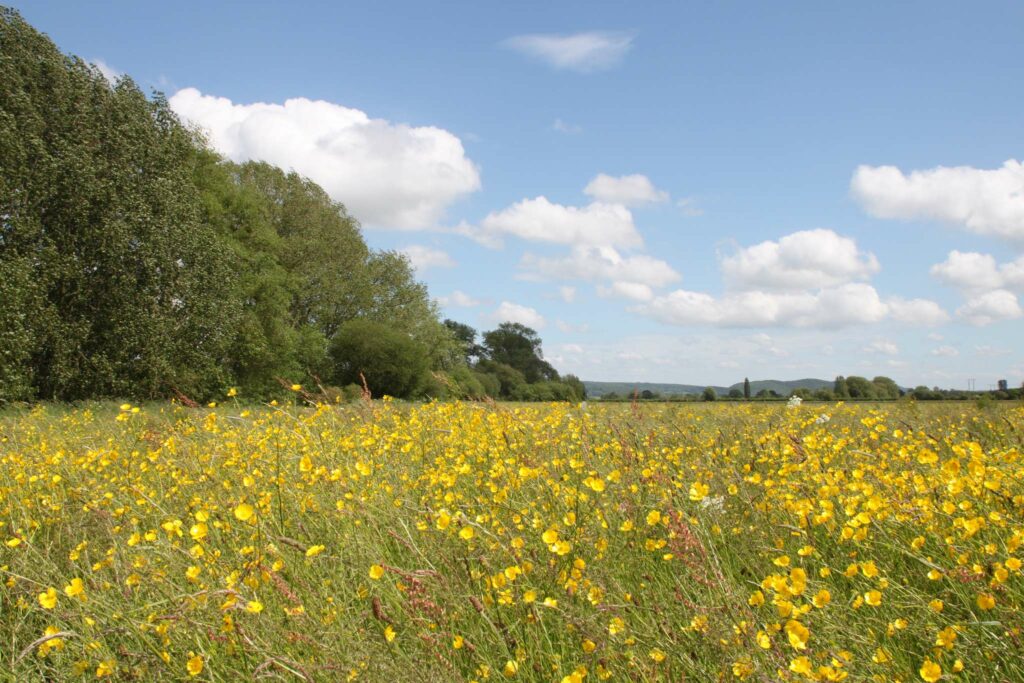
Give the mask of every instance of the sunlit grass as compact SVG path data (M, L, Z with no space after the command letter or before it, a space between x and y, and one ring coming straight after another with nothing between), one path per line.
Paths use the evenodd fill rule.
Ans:
M0 569L0 660L18 680L112 679L459 680L939 680L1024 680L1021 633L1024 478L1020 452L1024 410L1016 406L930 405L620 405L600 407L448 404L415 406L378 402L348 406L187 409L170 405L38 409L0 415Z

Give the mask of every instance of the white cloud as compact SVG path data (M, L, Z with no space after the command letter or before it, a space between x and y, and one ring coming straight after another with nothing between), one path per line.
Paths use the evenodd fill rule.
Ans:
M945 345L933 349L930 353L934 356L945 357L955 357L959 355L959 351L954 347Z
M598 294L603 297L619 297L642 302L649 301L655 296L651 287L645 284L633 282L613 282L609 287L601 286L597 287Z
M559 289L559 296L565 303L574 303L577 293L576 287L571 286L561 286Z
M899 353L899 347L894 343L885 339L876 339L861 349L863 352L871 354L898 355Z
M581 345L575 344L562 344L561 349L566 353L570 353L579 354L585 352Z
M557 69L569 70L586 73L611 68L620 62L631 47L635 34L631 32L593 31L565 35L555 34L532 34L515 36L503 41L503 45L531 57L536 58Z
M576 279L593 282L598 281L609 281L632 282L654 287L661 287L680 280L680 275L666 262L643 254L625 257L612 247L575 247L567 256L554 258L539 257L529 253L525 253L519 266L531 277L542 279Z
M447 297L440 298L442 305L448 305L467 308L474 307L481 305L482 301L460 290L455 290Z
M950 316L936 302L924 299L915 299L907 300L900 297L891 297L885 301L889 308L889 314L892 319L902 323L918 326L934 326L949 322Z
M711 325L725 327L750 327L773 326L808 327L835 329L851 325L878 322L888 314L888 306L882 302L874 288L863 283L849 283L836 288L823 289L815 293L807 292L784 293L757 291L750 291L728 294L719 298L705 293L682 290L676 290L666 295L657 297L647 304L635 307L635 311L666 323L678 325Z
M944 283L969 292L979 292L1002 288L1014 290L1024 289L1024 255L1013 262L998 264L992 255L973 252L962 252L955 250L950 252L944 262L932 266L930 273Z
M114 85L125 73L113 67L101 59L95 59L92 63L110 84Z
M321 185L333 199L344 203L351 214L368 226L409 229L433 228L451 203L481 187L478 167L466 155L460 139L448 131L432 126L417 127L371 118L362 111L326 101L295 98L280 104L269 103L237 104L228 99L206 95L191 87L179 91L168 100L173 110L185 120L206 130L213 147L233 161L260 160L300 173Z
M982 357L996 357L1008 355L1012 352L1008 349L1000 348L989 345L975 345L975 355Z
M863 165L857 168L851 182L851 192L869 214L882 218L911 220L916 219L935 220L962 225L972 232L1018 241L1024 240L1024 163L1010 159L997 169L987 170L965 166L936 168L911 172L909 176L894 166L875 167Z
M879 263L873 254L861 252L853 240L826 229L817 229L796 232L781 238L778 242L768 241L746 248L722 259L721 266L727 284L732 288L741 290L762 289L785 291L830 287L868 278L879 270Z
M573 245L637 247L642 245L642 239L634 224L631 212L621 205L596 202L583 207L566 206L551 202L546 197L541 196L534 199L524 199L503 210L488 214L481 223L480 230L484 239L498 239L505 234L533 241Z
M1015 295L1007 290L997 289L973 297L957 310L957 315L971 324L978 326L988 325L999 321L1020 318L1024 313Z
M495 323L508 322L519 323L540 331L545 326L546 322L543 316L533 308L507 301L502 301L498 308L487 317Z
M600 202L630 206L636 206L667 201L669 197L669 193L655 187L647 176L640 174L636 174L614 177L601 173L591 180L584 189L585 194Z
M409 260L413 267L418 271L424 271L430 268L450 268L457 265L449 254L441 250L430 247L419 245L410 245L400 250Z
M572 135L579 134L583 132L582 126L575 124L571 124L566 122L560 118L556 118L551 127L554 130L558 132Z

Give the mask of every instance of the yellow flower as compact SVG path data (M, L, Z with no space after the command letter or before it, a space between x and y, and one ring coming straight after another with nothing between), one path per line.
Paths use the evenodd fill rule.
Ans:
M704 499L709 494L709 487L704 483L697 481L692 484L689 489L689 499L694 502L698 502Z
M789 670L795 673L810 676L813 672L813 668L809 659L805 656L801 656L790 661Z
M993 609L996 603L994 596L990 594L980 594L977 598L976 603L979 609L987 611Z
M53 609L56 607L58 599L58 593L55 588L49 587L46 591L38 595L38 600L41 606L45 609Z
M748 599L748 604L751 606L759 606L764 604L765 598L763 592L757 589Z
M15 548L22 543L22 539L17 537L13 537L7 541L6 540L6 545L11 548Z
M864 596L865 601L868 605L875 606L880 606L882 599L882 595L880 591L872 590L865 593Z
M325 545L313 545L308 548L305 553L306 557L314 557L322 553L325 549Z
M656 510L652 510L647 514L646 519L646 523L652 526L657 524L661 521L662 517L660 511Z
M957 636L956 630L948 626L938 633L936 639L935 646L947 649L952 649Z
M79 597L84 600L85 598L83 581L79 578L73 578L69 585L65 586L64 591L68 597Z
M460 635L456 635L453 639L452 645L453 649L460 649L464 647L464 638Z
M666 654L661 650L657 648L653 648L649 653L649 657L656 662L660 663L665 660Z
M808 640L810 636L809 630L796 620L791 620L786 623L785 628L790 645L795 649L800 650L806 649Z
M97 667L95 674L97 678L101 678L109 676L113 674L115 670L115 662L112 660L103 660Z
M238 392L236 387L230 387L227 393L228 398L229 397L236 397Z
M201 568L193 565L188 567L185 573L187 579L191 582L196 582L201 572Z
M557 530L548 528L542 535L542 539L546 545L550 545L556 543L558 540L559 535Z
M825 589L820 589L812 599L812 602L816 608L824 608L830 602L831 598L829 591Z
M293 392L298 392L302 390L302 385L300 384L292 384L290 388Z
M245 607L246 611L254 614L258 614L263 611L264 607L262 603L258 601L254 600L252 601L248 601Z
M516 662L512 660L508 660L503 668L503 675L507 678L511 678L515 676L519 668Z
M204 661L203 657L190 652L190 657L186 664L186 670L190 676L197 676L203 671L204 665Z
M249 520L254 516L255 512L253 506L247 503L240 503L234 510L234 516L239 520L244 522Z
M611 619L609 624L608 629L609 634L614 636L621 632L625 630L625 624L623 620L619 617L615 617Z
M386 626L384 632L384 636L387 642L390 643L396 638L396 633L390 624Z
M584 639L581 644L581 648L584 652L588 654L593 652L596 648L596 643L588 639Z
M940 680L942 673L940 665L926 658L919 671L920 677L928 683L935 683Z
M460 529L459 534L460 538L467 541L473 538L475 534L474 528L471 526L465 526Z
M383 567L378 564L373 564L369 569L369 578L373 580L379 580L384 575L385 571Z

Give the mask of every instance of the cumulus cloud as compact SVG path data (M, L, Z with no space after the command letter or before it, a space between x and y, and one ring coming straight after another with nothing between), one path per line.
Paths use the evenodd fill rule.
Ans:
M609 286L598 286L597 289L598 294L603 297L619 297L641 302L650 301L654 296L653 291L649 285L633 282L621 282L614 282Z
M400 250L409 260L413 267L417 270L422 272L430 268L450 268L457 265L450 255L441 250L430 247L419 245L410 245Z
M680 275L666 262L644 254L624 256L612 247L574 247L566 257L546 258L527 253L523 256L520 266L527 276L537 279L578 279L592 282L607 281L621 281L637 283L654 287L661 287L680 280Z
M416 127L372 118L362 111L326 101L294 97L281 104L269 103L237 104L226 98L206 95L193 87L179 91L168 100L172 109L185 120L204 129L213 147L234 161L260 160L301 174L320 184L332 198L345 204L351 214L368 226L417 230L435 226L450 204L481 187L478 167L467 157L460 139L446 130L429 126Z
M487 318L496 323L508 322L519 323L536 330L542 330L546 323L545 318L537 311L530 307L503 300L500 305Z
M572 286L561 286L558 291L560 299L566 303L572 303L575 301L577 293L576 287Z
M438 299L442 305L448 305L467 308L479 306L483 302L460 290L454 290L449 296Z
M685 197L677 200L676 204L684 216L693 217L703 215L704 211L696 204L697 200L692 197Z
M777 241L767 241L748 247L722 259L721 266L727 285L738 290L763 289L783 291L831 287L868 278L880 269L874 254L861 252L853 240L826 229L815 229L788 234Z
M925 299L915 299L907 300L900 297L892 297L886 300L891 318L899 322L916 326L933 326L945 323L950 320L949 314L933 301Z
M642 239L634 224L632 214L625 206L595 202L583 207L566 206L549 201L546 197L541 196L534 199L525 199L505 209L488 214L481 223L478 232L486 239L499 239L504 235L514 236L525 240L572 245L637 247L642 245Z
M861 283L849 283L838 287L823 289L816 292L783 292L743 291L716 297L706 293L678 290L656 297L649 303L635 307L635 311L666 323L678 325L711 325L725 327L752 327L775 326L835 329L851 325L878 322L888 314L889 309L872 286Z
M584 189L585 194L600 202L636 206L667 201L669 197L669 193L655 187L647 176L640 174L636 174L614 177L601 173L591 180Z
M1013 290L1024 289L1024 255L1013 262L998 264L992 255L973 252L962 252L955 250L950 252L944 262L932 266L930 273L944 283L969 292L974 292L1005 288Z
M944 345L931 350L930 355L942 357L955 357L959 355L959 351L955 347Z
M972 297L956 311L958 316L973 325L982 326L1005 320L1020 318L1024 313L1016 297L1012 292L1002 289L997 289Z
M593 31L570 34L531 34L515 36L504 40L502 45L539 60L558 70L570 70L585 73L608 69L619 63L630 49L635 36L633 32L611 31Z
M851 192L869 214L881 218L911 220L915 219L934 220L961 225L975 233L994 236L1019 242L1024 241L1024 163L1010 159L997 169L979 169L967 166L945 167L913 171L908 176L894 166L858 166L851 181Z

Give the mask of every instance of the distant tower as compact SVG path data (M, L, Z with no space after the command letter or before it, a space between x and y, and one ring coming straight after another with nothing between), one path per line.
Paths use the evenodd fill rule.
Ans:
M1007 380L1003 379L999 379L1001 380L998 380L998 390L1003 391L1007 391L1008 389L1008 384Z

